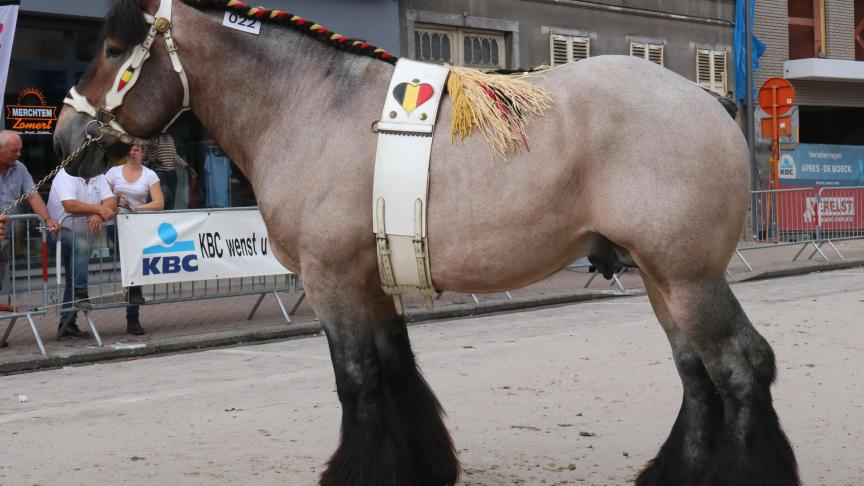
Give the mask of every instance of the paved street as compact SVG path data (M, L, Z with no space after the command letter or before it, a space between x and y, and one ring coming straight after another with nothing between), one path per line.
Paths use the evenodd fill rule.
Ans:
M0 485L235 485L312 485L337 441L339 408L324 338L303 339L0 377ZM679 406L680 387L667 345L644 296L418 325L410 329L420 363L449 414L449 426L461 456L464 485L529 484L622 484L628 482L665 439ZM864 371L864 268L740 284L733 287L757 327L773 343L778 359L779 381L775 389L776 407L797 452L806 485L855 485L864 483L860 449L864 436L864 389L860 385Z

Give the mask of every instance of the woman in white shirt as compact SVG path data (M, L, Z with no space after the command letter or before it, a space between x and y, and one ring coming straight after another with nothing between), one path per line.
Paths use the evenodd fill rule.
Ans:
M117 199L119 212L140 211L158 211L164 209L164 199L159 179L155 172L142 164L143 150L140 145L133 145L125 159L124 163L110 169L105 176L109 186ZM139 319L139 304L146 303L140 286L133 286L128 288L128 302L134 305L128 305L126 309L127 325L127 334L142 335L146 332L141 326Z

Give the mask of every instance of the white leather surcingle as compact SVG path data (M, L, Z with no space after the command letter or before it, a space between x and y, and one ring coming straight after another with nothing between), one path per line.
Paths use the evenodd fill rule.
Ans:
M438 109L449 72L447 67L400 58L397 63L388 91L381 119L377 124L378 140L373 189L373 231L376 235L379 269L383 290L393 297L398 312L402 314L401 294L418 292L424 295L430 308L435 290L430 273L426 228L429 167L434 130Z

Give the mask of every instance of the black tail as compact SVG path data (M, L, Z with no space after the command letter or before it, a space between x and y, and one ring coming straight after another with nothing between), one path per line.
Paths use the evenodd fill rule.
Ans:
M738 110L738 104L733 100L727 97L721 95L713 91L703 88L707 92L717 99L721 104L730 116L734 119L736 118Z

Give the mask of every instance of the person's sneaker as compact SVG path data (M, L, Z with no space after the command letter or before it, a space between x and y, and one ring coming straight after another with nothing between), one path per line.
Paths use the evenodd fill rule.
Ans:
M58 329L58 334L57 336L58 340L79 339L87 339L90 337L90 333L83 331L78 328L77 324L72 323L68 325L64 330L61 325Z
M146 334L146 332L140 324L138 317L127 317L127 334L136 335L140 336Z
M85 290L80 292L75 292L74 297L74 304L75 308L82 310L90 310L93 308L91 302L90 302L88 293Z

